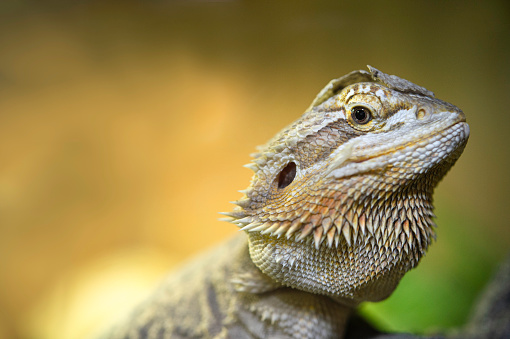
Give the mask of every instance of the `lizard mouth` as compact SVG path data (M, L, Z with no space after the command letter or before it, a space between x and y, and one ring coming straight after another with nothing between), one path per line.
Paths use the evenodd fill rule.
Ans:
M409 134L406 139L400 142L392 142L388 137L388 142L380 142L375 146L360 142L349 145L336 155L334 160L329 167L327 176L338 179L383 168L389 165L395 167L415 168L414 172L424 173L430 168L440 162L453 157L455 161L460 155L459 149L463 148L467 141L470 133L469 126L465 121L464 116L459 114L456 119L446 127L432 133L425 133L420 137L416 135Z
M468 138L470 133L469 126L465 121L457 122L440 131L421 138L414 142L408 142L376 154L373 154L365 157L355 158L352 160L355 162L373 159L378 157L385 156L391 153L393 155L398 152L410 148L414 148L421 149L419 148L431 149L439 147L442 141L446 143L454 142L455 144L459 145ZM417 146L419 147L412 147Z

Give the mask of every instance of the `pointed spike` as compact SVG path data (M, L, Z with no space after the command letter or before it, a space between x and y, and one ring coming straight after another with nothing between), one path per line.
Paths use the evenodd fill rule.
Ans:
M264 157L258 157L254 159L253 158L253 162L257 164L258 168L260 168L260 167L265 165L267 163L267 159L264 155Z
M409 254L409 247L407 243L404 243L403 246L403 248L407 255Z
M365 236L366 228L366 217L364 213L358 218L358 224L362 234Z
M414 237L412 233L409 236L408 241L410 249L412 249L414 246Z
M425 229L425 224L424 226L421 218L416 219L417 221L417 225L419 228L422 233Z
M218 221L233 223L234 223L233 221L237 219L230 217L227 218L218 218Z
M391 219L396 220L399 218L399 210L397 208L393 208L392 211Z
M289 221L283 221L278 228L274 233L274 235L280 236L281 235L285 233L286 233L289 228L291 224L291 222Z
M381 228L378 228L376 231L375 236L374 238L377 243L378 246L380 244L381 236Z
M345 222L342 228L342 232L345 239L349 247L351 246L350 228L349 224Z
M334 226L338 229L337 230L339 234L341 231L342 226L344 222L344 219L342 215L340 213L335 220L334 222Z
M270 317L270 314L268 310L264 310L262 313L261 317L263 321L264 321Z
M269 222L267 222L262 224L261 224L258 226L250 229L249 232L261 232L265 230L273 224Z
M400 211L399 209L399 219L402 221L406 219L406 211L405 209L401 209Z
M309 223L305 225L296 240L299 241L300 241L310 234L312 232L313 228L313 227L311 223Z
M404 231L408 238L410 238L410 231L409 224L409 220L406 219L403 224L402 226Z
M249 224L253 222L253 218L250 216L246 217L245 217L241 219L238 219L234 222L237 224L241 225L245 225Z
M253 222L253 223L246 225L243 227L239 229L242 231L250 231L255 228L263 224L259 222Z
M351 221L351 225L352 227L354 232L357 233L358 231L358 217L356 213L353 217L353 219Z
M412 211L414 219L418 221L422 220L421 219L420 215L417 209L416 209Z
M415 219L413 217L413 213L411 209L407 209L406 212L407 219L411 220Z
M373 232L371 233L375 234L380 227L381 222L380 215L381 215L379 211L376 213L375 214L373 220Z
M417 241L418 244L421 250L422 246L421 232L414 232L415 236L417 240Z
M371 216L369 216L366 221L366 226L369 233L373 235L374 233L373 220Z
M242 208L246 208L249 204L250 203L250 199L242 199L235 201L231 201L231 203L236 205Z
M366 247L369 242L369 238L371 238L371 236L367 236L363 237L364 241L363 242L363 246L364 246Z
M336 232L336 228L334 227L331 227L327 233L327 239L328 247L331 248L333 243L333 241L335 237Z
M377 231L378 230L379 231L380 229L381 235L385 232L384 231L386 228L387 219L384 216L380 218L380 222L379 223Z
M406 244L407 243L407 239L406 238L405 233L402 232L400 235L400 241L402 244Z
M237 216L232 212L218 212L219 214L232 218L237 219Z
M384 217L387 219L391 218L391 217L393 210L392 208L388 207L386 207L384 211Z
M391 232L389 236L388 242L390 247L393 247L393 243L395 242L396 236L396 232Z
M311 213L308 211L306 211L301 217L300 219L301 223L304 223L308 221L308 217L309 218Z
M319 246L323 239L323 228L321 227L317 227L314 231L314 239L315 247L318 251L319 247Z
M327 217L322 220L322 226L324 233L326 233L328 232L330 228L333 223L331 218L329 217Z
M240 219L245 217L247 213L239 208L235 208L232 212L219 212L219 214L234 218L235 219Z
M389 236L389 230L390 230L392 229L388 227L388 228L385 229L383 235L382 243L385 244L386 244L387 241Z
M280 224L281 223L275 222L267 222L271 225L269 226L265 230L261 231L261 234L273 234L278 228Z
M430 228L432 229L429 230L430 236L435 242L437 239L436 240L437 236L436 232L434 232L434 229Z
M401 210L402 210L402 209L404 205L404 201L403 200L405 199L398 199L397 204L398 209Z
M427 240L427 243L430 243L429 234L429 232L427 230L423 229L421 229L421 233L423 238Z
M411 228L414 234L415 232L415 234L419 233L417 229L416 223L415 222L411 222L413 223L410 223Z
M255 172L257 172L259 170L259 166L258 168L257 164L253 163L249 163L242 166L246 168L247 168Z
M293 267L295 262L295 258L294 257L290 257L288 260L288 262L291 268Z
M278 152L278 153L284 150L287 146L285 143L278 143L273 146L271 146L274 151Z
M402 231L402 224L401 222L397 220L394 224L394 231L398 236Z
M352 243L355 244L356 244L358 236L358 226L356 222L356 226L355 228L353 224L352 235Z
M296 230L301 227L301 223L299 219L296 219L291 223L290 227L286 233L286 238L288 239L294 234Z
M345 215L345 219L347 219L351 225L354 217L353 210L351 209L349 209Z
M253 190L249 188L245 189L239 190L237 191L242 194L247 195Z

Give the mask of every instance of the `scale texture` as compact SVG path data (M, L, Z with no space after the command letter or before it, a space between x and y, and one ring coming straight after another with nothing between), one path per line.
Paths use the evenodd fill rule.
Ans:
M152 297L134 311L130 319L112 330L107 338L342 338L350 313L360 302L382 300L390 295L406 272L417 265L435 237L432 198L434 188L461 155L470 134L462 111L453 105L435 98L433 93L417 85L369 66L369 71L355 71L332 81L321 91L303 115L259 149L251 163L245 166L255 171L252 181L232 212L224 213L226 219L246 232L197 259L170 277Z

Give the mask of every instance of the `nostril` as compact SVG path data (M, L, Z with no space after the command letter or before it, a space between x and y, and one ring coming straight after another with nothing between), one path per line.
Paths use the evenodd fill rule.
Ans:
M427 113L425 109L422 108L418 110L416 114L416 118L420 120L424 119L426 117Z

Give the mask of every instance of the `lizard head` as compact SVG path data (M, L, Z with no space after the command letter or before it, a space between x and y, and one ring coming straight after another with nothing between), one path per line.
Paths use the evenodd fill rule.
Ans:
M247 166L255 172L250 186L234 211L228 214L236 224L248 233L251 259L262 272L283 285L330 296L344 303L354 305L362 301L376 301L388 297L408 270L416 266L435 236L432 201L433 189L460 156L469 136L469 129L462 111L455 106L435 98L433 93L404 79L385 74L369 66L370 72L355 71L331 82L320 92L307 111L296 121L281 131L255 154L253 162Z

